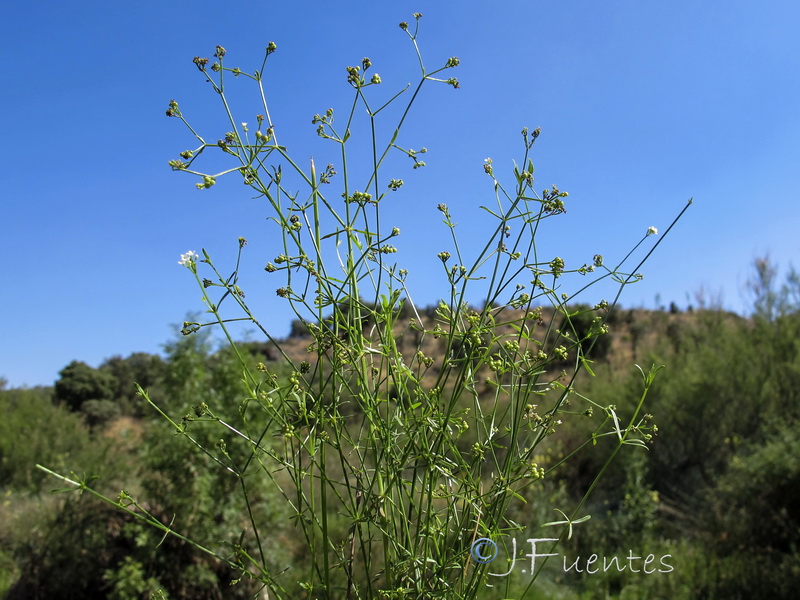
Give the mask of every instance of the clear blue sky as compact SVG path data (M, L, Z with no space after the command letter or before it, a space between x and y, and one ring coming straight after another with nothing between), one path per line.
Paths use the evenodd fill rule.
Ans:
M409 269L417 303L429 304L446 291L431 258L446 246L435 205L448 203L465 236L481 234L479 204L491 202L491 191L481 165L490 156L502 178L519 152L519 130L524 126L543 129L535 154L537 189L555 184L570 192L568 211L544 240L566 256L621 256L650 225L663 230L691 196L696 202L645 269L645 279L623 297L624 305L654 307L657 301L687 306L701 287L731 310L746 310L741 291L754 256L768 252L785 269L798 255L800 168L800 3L789 0L554 2L259 2L125 3L88 1L76 3L49 1L8 4L0 26L4 50L4 81L0 92L2 185L0 255L2 274L0 372L13 385L50 384L73 358L96 366L109 355L158 350L189 311L202 308L190 274L176 264L181 252L204 247L221 260L233 258L237 236L250 238L243 285L271 330L279 337L287 332L289 315L264 279L263 264L273 257L266 209L239 184L224 183L200 192L189 175L171 172L166 163L193 142L177 120L163 116L171 97L213 137L219 113L215 98L191 62L192 56L211 56L216 43L228 48L227 64L255 70L270 39L280 46L266 72L272 112L284 142L300 158L327 162L309 119L329 106L344 108L350 94L343 69L369 55L386 94L413 79L416 58L397 24L422 11L421 48L431 66L458 55L461 89L428 86L404 135L408 147L428 147L426 169L397 173L408 182L388 214L402 230L396 260ZM254 103L242 96L243 120L253 121Z

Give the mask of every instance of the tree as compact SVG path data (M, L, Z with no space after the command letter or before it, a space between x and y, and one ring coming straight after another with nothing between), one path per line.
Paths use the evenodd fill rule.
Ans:
M59 372L60 379L55 383L55 390L54 395L56 403L65 405L74 411L79 411L85 402L91 400L101 401L106 400L113 400L115 387L114 377L103 371L95 369L80 361L73 361Z
M770 322L800 309L800 274L791 266L784 284L779 286L777 281L778 275L778 267L768 255L754 259L753 266L755 272L746 283L746 288L751 298L753 306L753 313L756 317Z
M138 352L132 354L126 358L115 356L105 360L99 368L113 377L115 386L113 395L116 402L125 414L141 414L142 403L137 393L136 384L151 391L159 389L167 372L167 366L164 360L158 355Z

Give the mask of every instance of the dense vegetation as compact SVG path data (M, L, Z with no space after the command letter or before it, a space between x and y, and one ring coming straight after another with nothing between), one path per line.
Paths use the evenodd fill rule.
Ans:
M666 364L648 398L647 411L654 415L659 432L649 449L626 453L605 476L586 511L592 519L575 525L574 533L535 584L535 597L630 598L791 598L800 580L800 441L796 435L800 406L800 317L796 276L780 288L769 263L759 260L752 286L755 314L746 318L709 307L688 311L618 310L610 319L609 343L596 354L596 380L587 376L582 389L598 401L624 405L634 403L642 389L630 362ZM304 549L297 536L295 516L256 481L251 482L249 507L235 491L236 479L205 466L211 459L168 431L137 396L134 382L139 382L162 407L192 419L194 406L238 402L242 395L240 367L228 351L216 350L201 332L166 344L164 357L144 354L110 358L96 369L77 361L65 366L53 388L0 390L0 590L6 598L175 598L248 598L257 592L246 579L232 586L238 572L173 537L167 537L84 495L49 495L55 484L35 464L97 476L93 488L115 498L123 487L160 521L187 532L223 553L231 531L244 531L248 509L269 526L270 539L261 541L269 553L287 565L304 560ZM602 452L580 454L547 477L536 493L578 499L601 466ZM628 555L665 557L672 571L651 573L614 569L584 570L589 556L618 557L626 565ZM549 468L586 432L573 423L554 437L540 463ZM559 516L543 513L533 496L513 519L529 526L530 537L551 537L540 525ZM254 363L269 362L275 352L268 344L241 344ZM309 342L299 324L283 347L300 356ZM201 423L192 423L194 436L212 447L217 441ZM517 598L528 583L519 563L511 576ZM228 440L227 453L247 452ZM582 573L564 569L577 562Z

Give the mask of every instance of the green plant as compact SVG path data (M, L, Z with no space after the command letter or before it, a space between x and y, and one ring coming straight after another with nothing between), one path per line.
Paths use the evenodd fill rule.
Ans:
M460 64L453 56L440 69L427 70L417 44L420 14L412 25L402 23L420 64L420 80L382 102L373 100L373 88L383 83L367 57L346 70L354 99L341 124L332 108L312 117L318 133L339 155L324 168L303 168L279 142L263 86L267 60L278 47L270 42L261 68L253 73L226 66L224 47L216 46L215 61L195 57L195 65L221 99L231 129L216 143L209 143L191 127L174 99L166 114L187 124L198 145L169 163L173 169L197 176L199 189L211 189L222 176L238 173L269 207L281 242L265 271L285 275L276 292L294 310L296 336L307 330L310 343L306 359L292 358L252 313L239 282L240 261L248 241L239 237L237 262L229 276L207 254L183 253L180 262L197 278L209 319L184 322L183 333L191 335L213 324L221 329L241 367L242 385L235 408L229 398L199 402L182 419L171 415L141 388L141 395L188 444L231 477L245 502L244 525L225 540L193 540L179 529L192 516L180 515L166 525L127 492L111 503L162 531L217 557L269 589L272 598L473 598L483 589L489 568L470 552L478 538L513 535L524 528L507 516L558 463L540 465L536 458L566 419L598 419L592 434L574 453L604 439L614 440L602 472L623 445L645 446L653 426L640 412L656 370L644 373L645 389L632 415L624 419L612 405L599 405L577 393L573 385L578 370L589 369L588 350L607 331L605 320L614 303L603 301L577 312L569 306L591 283L570 295L560 292L565 275L614 279L621 288L637 279L642 261L627 273L621 270L631 253L613 269L598 254L578 268L568 270L562 258L539 255L535 242L541 223L564 213L567 194L554 186L535 192L531 150L540 132L522 129L523 153L509 186L497 178L491 158L482 165L495 206L483 207L492 226L487 240L473 253L460 245L450 207L437 205L453 245L437 254L447 293L432 313L421 316L405 287L409 272L391 261L401 230L383 222L381 205L404 187L389 157L393 152L410 159L412 170L424 167L421 151L400 146L400 133L423 86L434 81L458 88L458 79L441 75ZM291 564L270 551L270 534L286 526L260 518L257 489L265 481L284 498L291 514L290 528L301 541ZM264 104L253 128L235 119L225 93L231 77L253 81ZM229 324L242 321L255 325L280 353L280 365L256 363L234 341ZM366 176L353 166L353 126L362 108L368 129ZM214 149L233 164L211 173L198 170L197 160ZM565 507L564 533L577 526L586 495L576 508ZM484 302L475 308L464 301L473 286L481 286ZM207 375L188 369L186 385L200 390ZM93 495L101 495L79 478L58 476L68 484ZM403 313L413 315L409 331L398 325ZM405 335L414 337L413 351L403 353ZM657 231L650 227L637 247ZM397 120L385 130L384 117ZM340 194L327 193L336 181Z
M100 402L110 400L113 396L114 381L111 375L105 372L95 369L80 361L73 361L59 372L59 379L55 385L54 393L55 401L66 406L73 411L80 411L85 402L92 401Z

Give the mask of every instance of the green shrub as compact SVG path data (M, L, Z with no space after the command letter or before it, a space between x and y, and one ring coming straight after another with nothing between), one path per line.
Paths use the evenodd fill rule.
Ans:
M62 404L74 411L80 410L84 402L91 400L99 401L112 400L114 393L114 382L112 376L105 372L95 369L80 361L73 361L59 372L59 378L56 382L54 396L57 403Z
M83 418L61 406L52 405L50 388L34 388L30 389L13 389L0 392L0 413L3 417L0 421L0 486L21 491L38 492L47 476L41 471L36 469L36 464L45 463L65 471L86 469L98 475L124 478L131 470L123 467L126 457L115 457L112 448L114 441L103 437L100 433L90 433Z

